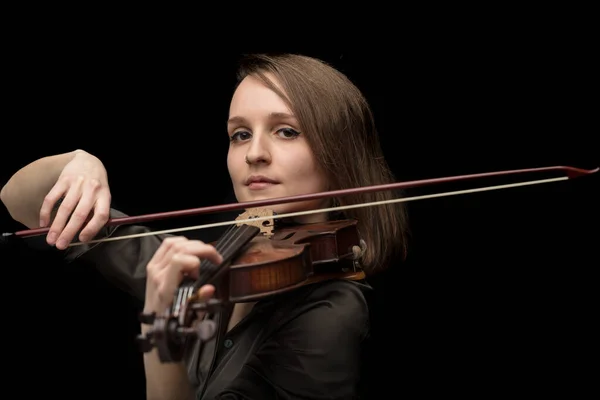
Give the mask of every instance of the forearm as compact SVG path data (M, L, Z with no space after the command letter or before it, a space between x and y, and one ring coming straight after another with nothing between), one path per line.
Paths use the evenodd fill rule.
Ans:
M76 150L71 152L45 157L37 160L29 164L22 168L14 174L2 189L0 193L0 198L9 212L12 218L30 228L35 228L39 227L39 212L45 197L49 192L57 181L63 169L75 156L81 150Z
M172 363L161 363L158 356L157 350L153 349L152 351L144 354L144 361L146 381L146 391L148 400L192 400L195 398L193 389L188 378L185 366L182 362ZM141 330L144 335L151 327L143 324Z

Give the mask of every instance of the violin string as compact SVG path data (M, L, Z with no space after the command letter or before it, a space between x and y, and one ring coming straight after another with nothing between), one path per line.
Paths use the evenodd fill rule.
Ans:
M184 303L194 294L195 290L196 281L189 277L189 280L182 284L176 294L172 313L177 314L183 306ZM222 254L226 254L232 250L229 249L233 248L236 236L235 233L240 232L234 226L230 226L217 242L215 248ZM200 269L203 270L207 267L208 260L204 259Z
M187 300L193 293L194 280L189 277L183 281L176 292L172 307L172 314L177 315L184 304ZM231 229L229 229L225 232L224 237L228 235ZM219 246L219 243L216 244Z
M184 305L190 297L194 295L197 281L190 278L188 282L182 283L176 292L172 308L172 315L178 315ZM230 226L217 242L215 247L225 257L235 246L236 238L239 237L239 230L234 226ZM210 262L205 258L200 266L200 270L204 270ZM183 313L179 318L184 318Z
M258 217L240 220L227 221L208 224L163 230L130 235L118 236L92 240L85 242L74 242L69 244L69 247L80 245L122 240L163 234L167 234L232 225L242 224L249 222L255 222L263 220L272 220L327 212L347 210L357 208L377 206L396 203L444 197L463 194L469 194L494 190L519 187L568 180L568 177L553 178L500 185L486 187L461 190L424 195L402 198L366 203L341 206L282 214L272 216Z
M230 239L226 249L220 250L217 246L217 249L223 258L223 263L216 265L206 259L202 263L199 270L204 270L204 274L195 283L195 290L206 284L213 283L223 272L223 265L227 266L231 263L231 259L251 240L261 231L258 227L250 225L242 225L235 228L234 234ZM211 267L209 268L203 267L204 263Z

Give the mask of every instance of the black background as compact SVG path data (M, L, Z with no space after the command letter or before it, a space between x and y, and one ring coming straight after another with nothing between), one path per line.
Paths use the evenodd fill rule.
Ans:
M470 30L452 26L398 40L386 35L366 44L329 45L322 52L311 46L224 46L217 52L202 47L202 42L130 32L120 35L78 34L50 30L10 43L5 52L6 82L1 174L2 182L23 165L39 157L82 148L98 156L107 168L115 207L130 215L190 208L232 201L225 161L227 146L225 126L237 58L246 51L290 51L323 58L347 74L363 91L373 107L387 158L399 181L511 169L564 165L590 169L598 166L597 148L592 143L598 136L595 75L598 70L585 25L575 28L524 29ZM595 270L598 266L598 174L570 181L408 203L412 236L408 262L371 279L377 294L373 325L375 340L368 357L368 377L374 399L386 389L397 395L443 393L478 394L576 390L591 379L595 354ZM25 395L144 398L143 367L133 339L137 331L136 308L127 296L109 285L94 271L50 257L4 246L2 261L4 284L6 386ZM2 232L22 230L3 210ZM177 220L151 225L157 229L182 226L193 221Z

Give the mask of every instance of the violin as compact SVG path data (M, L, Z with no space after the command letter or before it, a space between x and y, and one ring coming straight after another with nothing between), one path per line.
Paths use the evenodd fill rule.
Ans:
M201 275L197 281L187 278L180 285L173 299L172 305L163 315L143 314L139 317L142 323L154 325L151 330L137 339L142 351L147 352L156 346L161 362L173 362L182 360L185 339L191 337L209 340L216 332L215 322L209 319L195 323L197 311L216 312L225 304L255 301L290 291L305 285L331 279L341 279L360 280L365 278L365 273L361 271L358 262L365 245L359 239L356 220L342 220L285 227L278 229L273 221L266 222L262 219L257 224L243 223L228 229L214 245L223 257L223 262L218 266L205 259L200 266ZM205 284L215 284L218 299L203 302L197 297L198 290ZM256 218L260 216L246 212L237 219Z
M174 295L172 306L161 315L140 315L141 323L154 325L147 335L137 337L143 351L147 352L156 346L161 362L181 361L187 338L208 340L214 336L216 328L212 320L197 321L197 311L217 312L224 304L254 301L292 291L302 286L330 279L363 280L366 276L360 265L360 258L365 249L358 232L356 220L333 220L321 223L297 225L287 225L276 222L296 216L425 199L562 181L596 173L599 169L588 170L564 166L555 166L465 175L387 184L247 202L221 205L179 211L111 219L106 226L147 222L161 219L235 210L246 210L234 220L203 225L92 240L87 243L129 239L142 236L170 233L229 225L225 233L213 244L223 257L223 262L217 266L206 260L201 261L199 279L185 278ZM490 177L529 173L534 174L559 172L560 176L523 182L415 196L361 204L355 204L277 215L266 207L273 205L301 201L337 197L364 192L384 191L410 188ZM217 290L215 298L205 302L199 296L199 288L207 284L213 284ZM23 237L45 234L50 228L40 228L8 234ZM69 246L82 244L75 242Z

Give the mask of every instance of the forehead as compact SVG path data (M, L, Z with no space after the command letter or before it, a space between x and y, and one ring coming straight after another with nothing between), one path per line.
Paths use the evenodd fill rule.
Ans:
M266 86L262 81L252 76L247 76L238 86L232 98L230 106L230 117L235 116L239 116L266 114L276 112L287 113L291 113L287 105L279 96L279 95ZM281 90L283 90L275 78L271 75L266 76Z

